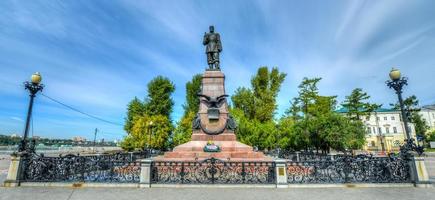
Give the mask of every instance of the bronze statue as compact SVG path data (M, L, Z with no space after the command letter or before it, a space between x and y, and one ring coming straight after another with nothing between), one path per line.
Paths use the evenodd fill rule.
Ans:
M215 33L214 30L214 26L210 26L209 28L210 32L208 33L204 33L203 45L207 46L206 47L206 51L208 64L209 66L209 70L220 70L219 61L219 54L222 50L222 46L219 33Z

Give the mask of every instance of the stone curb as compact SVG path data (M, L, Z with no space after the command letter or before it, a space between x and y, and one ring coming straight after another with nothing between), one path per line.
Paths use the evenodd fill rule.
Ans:
M376 184L370 183L365 184L295 184L279 185L279 187L274 184L152 184L151 187L154 188L287 188L291 189L300 188L402 188L406 187L429 188L433 188L433 185L429 183L415 185L411 183L380 183ZM44 182L26 182L21 184L22 187L56 187L79 188L144 188L142 184L136 183L72 183L50 182L52 183Z

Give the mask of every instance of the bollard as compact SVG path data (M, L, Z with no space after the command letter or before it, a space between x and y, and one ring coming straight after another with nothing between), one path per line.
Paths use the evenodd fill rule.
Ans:
M141 165L140 182L140 187L143 188L147 188L151 187L151 175L152 159L145 159L141 160Z
M276 187L279 188L288 188L287 178L286 161L287 160L279 159L277 160L275 160L275 165L276 169L275 174L276 172Z
M13 154L12 156L11 154L11 160L7 176L6 180L4 182L4 186L7 187L18 187L19 185L19 172L20 162L22 161L22 157L21 156L17 154Z

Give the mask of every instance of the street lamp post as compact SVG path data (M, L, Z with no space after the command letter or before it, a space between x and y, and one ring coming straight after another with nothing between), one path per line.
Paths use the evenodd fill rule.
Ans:
M153 121L150 121L149 124L149 132L148 130L149 134L148 145L147 144L148 148L148 151L151 152L150 149L151 151L151 141L152 131Z
M34 99L37 93L42 90L44 86L41 82L42 78L39 72L35 72L31 77L31 82L27 81L24 83L25 89L29 91L30 95L30 100L28 108L27 116L26 121L24 134L18 148L18 152L34 152L34 145L29 146L27 137L28 139L29 126L32 114L33 105Z
M411 171L411 172L414 177L414 181L418 183L418 177L415 163L412 154L409 152L415 150L420 155L423 151L423 149L416 146L412 137L410 129L408 125L408 116L405 110L402 96L402 92L403 86L407 85L408 84L407 79L407 77L401 77L401 74L399 70L393 68L390 72L389 75L391 80L386 81L387 86L395 90L398 97L401 113L401 114L405 128L406 138L405 143L403 147L401 147L401 153L403 153L405 157L405 159L408 159L410 163Z
M391 80L389 80L385 83L387 84L389 88L391 88L395 90L398 97L401 113L405 128L405 131L407 139L408 140L412 139L408 124L408 119L407 115L405 111L402 95L402 92L403 86L407 85L407 77L401 77L401 74L399 70L393 68L390 72L389 76Z

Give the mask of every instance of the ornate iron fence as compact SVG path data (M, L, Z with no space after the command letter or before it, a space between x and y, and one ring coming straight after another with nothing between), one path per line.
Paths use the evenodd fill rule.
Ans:
M411 182L410 175L410 170L408 162L400 157L380 157L358 156L354 157L350 156L339 156L332 159L328 159L308 160L297 162L289 160L287 163L287 182L291 184L330 183L406 183Z
M290 184L347 183L411 183L409 160L402 156L394 157L379 157L342 155L336 156L300 154L297 159L289 158L286 163L287 181ZM104 155L81 156L72 154L56 157L46 157L42 155L32 154L22 157L20 182L89 182L120 183L140 183L141 165L137 159L150 157L148 151L140 153L129 153ZM150 170L151 184L276 184L276 165L275 161L253 162L241 162L227 161L212 158L202 161L182 162L160 161L152 161Z
M212 158L199 162L178 162L156 161L152 163L151 176L151 183L158 184L275 184L276 177L275 170L275 162L228 162L213 158Z
M138 183L140 174L140 163L136 159L143 158L150 156L147 152L137 152L135 153L121 153L106 155L100 155L84 156L68 154L70 155L55 157L46 157L42 155L31 154L23 158L21 182L106 182L129 183Z
M338 155L331 155L323 154L312 152L300 152L288 151L284 150L279 152L278 157L281 158L299 162L306 161L323 161L332 160L335 158L333 157L338 157Z

